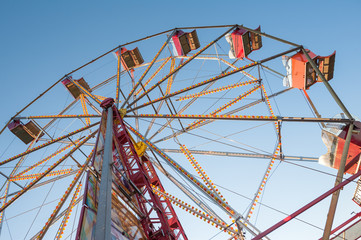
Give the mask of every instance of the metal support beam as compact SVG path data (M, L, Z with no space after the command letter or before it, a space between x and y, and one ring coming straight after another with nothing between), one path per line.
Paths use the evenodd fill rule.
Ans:
M196 150L192 149L194 150L188 150L193 154L205 155L220 156L234 157L253 158L263 158L268 159L273 157L276 159L281 160L280 156L275 156L268 154L261 154L247 153L235 152L215 151ZM283 160L295 161L310 162L317 162L319 158L313 157L293 156L283 156ZM162 151L165 152L178 153L182 153L180 149L164 149L163 147Z
M193 200L193 202L197 204L199 208L200 208L205 212L211 216L215 217L224 221L224 220L215 213L211 207L210 209L207 205L206 206L202 200L186 188L180 181L173 177L170 173L165 170L161 164L155 161L152 161L152 164L160 171L171 181L185 194L191 199ZM156 157L155 153L152 151L151 151L154 156Z
M361 171L357 171L359 172L357 173L331 189L323 194L295 212L291 214L277 223L266 230L251 240L259 240L266 236L275 230L291 220L310 208L330 195L336 191L340 190L343 187L354 180L361 175Z
M337 227L331 231L331 234L333 234L337 232L339 230L346 226L353 221L358 218L361 217L361 212L360 212L356 214L352 217ZM322 238L318 239L321 240L322 240Z
M99 239L110 240L111 238L111 194L112 174L111 170L112 156L113 122L113 111L111 105L107 110L106 132L105 136L104 151L102 166L101 180L99 190L99 194L97 214L96 220L95 231L95 239Z
M349 123L353 121L353 120L338 118L318 118L302 117L298 117L266 116L258 116L236 115L212 115L214 114L206 115L200 115L166 114L140 114L138 115L127 115L123 117L126 118L167 118L173 119L171 118L184 119L190 119L221 120L227 120L250 121L260 121L283 122L326 122L345 123Z
M101 117L101 115L91 114L81 114L79 115L49 115L31 116L20 116L15 118L16 120L21 119L51 119L68 118L97 118ZM39 128L41 127L37 124Z
M117 109L119 105L119 99L120 85L121 69L121 50L120 46L118 50L119 53L118 57L117 61L118 59L117 70L117 75L116 92L116 98L115 102Z
M355 125L351 124L350 123L346 138L340 163L335 183L335 186L338 186L342 181L342 179L344 174L346 162L348 154L349 147L354 126ZM331 232L333 222L336 209L338 201L340 191L339 190L333 193L330 205L326 223L323 235L323 240L328 240Z

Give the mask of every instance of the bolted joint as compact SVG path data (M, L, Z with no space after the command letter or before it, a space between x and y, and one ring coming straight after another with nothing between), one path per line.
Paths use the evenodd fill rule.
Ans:
M114 102L115 102L113 98L108 98L104 100L103 100L100 105L103 109L108 109L108 108L113 106Z

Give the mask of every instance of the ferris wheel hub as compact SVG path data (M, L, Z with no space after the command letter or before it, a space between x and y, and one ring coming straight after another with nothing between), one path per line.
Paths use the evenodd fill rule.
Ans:
M102 101L100 105L103 109L107 109L113 105L115 101L114 100L113 98L106 98L106 99Z

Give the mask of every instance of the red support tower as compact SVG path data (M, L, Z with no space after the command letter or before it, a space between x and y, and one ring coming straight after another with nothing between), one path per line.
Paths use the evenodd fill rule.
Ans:
M187 239L185 233L171 204L168 200L161 200L152 190L152 184L164 190L151 162L145 154L140 158L136 151L130 136L126 129L124 122L117 109L113 105L114 119L114 146L118 149L119 155L115 160L116 164L122 164L126 172L128 177L135 186L135 195L140 209L144 216L140 221L146 234L148 239L153 240Z

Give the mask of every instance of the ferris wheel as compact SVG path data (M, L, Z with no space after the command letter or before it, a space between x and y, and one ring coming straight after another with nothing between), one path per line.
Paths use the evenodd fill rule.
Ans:
M260 27L253 29L240 25L176 28L120 45L62 77L10 119L0 133L4 143L0 160L0 239L13 239L272 239L273 232L331 194L338 199L338 190L350 182L354 184L360 174L361 138L358 131L361 126L351 115L328 83L334 77L335 51L327 56L319 56L302 46L262 32ZM323 174L327 168L317 165L318 157L311 153L313 145L322 146L321 135L325 145L320 163L339 170L336 186L324 194L317 186L308 186L302 190L306 179L301 173L287 168L302 167L301 163L310 162L322 168L314 174ZM343 116L332 117L341 110L318 108L317 101L311 101L310 89L315 89L315 94L327 90L343 112ZM268 200L291 205L295 209L317 198L291 215L272 215L273 208L264 203ZM361 205L361 186L357 185L353 201ZM340 231L350 233L341 229L324 233L336 239ZM344 172L352 175L347 181L340 179ZM321 238L323 230L302 221L317 230ZM191 238L188 231L199 232ZM310 198L296 202L310 193ZM326 218L327 210L322 217Z

